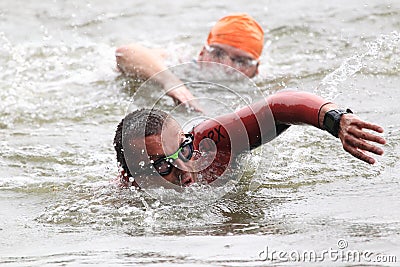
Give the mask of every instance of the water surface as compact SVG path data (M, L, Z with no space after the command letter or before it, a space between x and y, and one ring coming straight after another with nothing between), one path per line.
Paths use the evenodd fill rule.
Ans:
M260 254L267 245L270 251L293 251L338 249L337 242L342 239L348 243L348 249L400 257L398 245L400 241L399 165L400 77L399 3L395 1L265 1L261 4L242 1L171 1L29 1L2 0L0 7L0 264L7 266L74 266L83 264L150 266L262 266L267 264L290 265L286 262L260 260ZM214 20L233 12L247 12L256 18L266 31L266 46L261 59L260 74L254 81L266 95L288 87L318 93L346 107L350 107L360 116L383 126L388 144L384 146L386 153L375 166L369 166L346 154L337 140L325 133L310 127L294 126L264 148L235 190L213 203L201 202L194 208L164 204L138 192L120 189L111 182L118 174L112 142L115 128L130 104L131 96L139 84L115 72L114 49L119 45L135 41L156 48L165 47L172 57L167 63L175 64L189 60L198 53ZM327 261L315 265L346 265L346 261ZM206 96L216 99L222 96L216 91L210 91ZM168 109L173 101L162 104ZM240 93L244 96L248 94L244 88Z

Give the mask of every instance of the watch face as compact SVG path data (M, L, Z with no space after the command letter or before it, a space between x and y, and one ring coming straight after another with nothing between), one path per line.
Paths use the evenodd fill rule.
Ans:
M325 127L329 129L333 129L334 127L334 119L331 117L327 117L324 124L325 124Z
M325 115L323 124L326 130L333 135L333 136L338 137L338 134L340 126L340 121L341 117L345 112L341 110L329 110Z

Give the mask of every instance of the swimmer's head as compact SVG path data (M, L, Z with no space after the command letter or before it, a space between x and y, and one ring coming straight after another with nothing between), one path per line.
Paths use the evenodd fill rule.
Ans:
M240 13L241 14L233 14L222 18L214 25L209 34L207 40L207 45L219 44L223 44L238 48L246 52L255 59L258 60L262 52L264 40L264 32L260 25L249 15Z
M211 30L207 39L207 43L203 48L199 55L199 61L208 61L220 63L228 65L242 72L249 77L255 76L258 72L259 58L262 52L264 40L264 33L261 27L253 18L246 14L234 14L222 18L217 22Z
M117 160L126 175L123 182L128 182L130 177L157 175L161 175L165 180L180 186L186 186L195 182L197 174L189 171L191 168L191 153L193 149L192 143L183 132L179 124L165 112L154 109L141 109L128 114L118 125L114 140L114 145L117 155Z

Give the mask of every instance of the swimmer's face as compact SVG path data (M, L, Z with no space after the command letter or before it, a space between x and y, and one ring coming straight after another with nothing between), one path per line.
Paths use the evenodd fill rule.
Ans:
M186 138L179 124L174 119L168 119L165 123L161 134L147 136L144 139L147 155L135 156L136 162L134 166L139 166L139 161L149 162L153 163L163 161L164 158L174 154L179 151ZM167 174L165 174L165 168L156 168L159 166L152 166L152 175L161 175L166 180L176 185L183 186L188 186L196 182L197 174L196 172L191 172L192 168L192 160L184 161L178 157L176 159L164 162L165 163L169 163L170 168L167 168ZM143 140L134 140L133 145L137 148L139 148L141 142L143 145Z
M235 47L229 45L221 44L211 44L204 47L200 53L198 59L200 61L204 61L220 63L234 68L238 70L243 73L250 78L254 77L258 72L258 60L254 59L251 54L245 51Z

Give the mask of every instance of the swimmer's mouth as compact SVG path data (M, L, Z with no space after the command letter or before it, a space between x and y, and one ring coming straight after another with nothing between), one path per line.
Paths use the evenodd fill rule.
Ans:
M183 175L182 176L180 180L180 185L184 187L190 186L191 185L195 183L196 182L194 177L192 177L194 176L188 173L187 173Z

